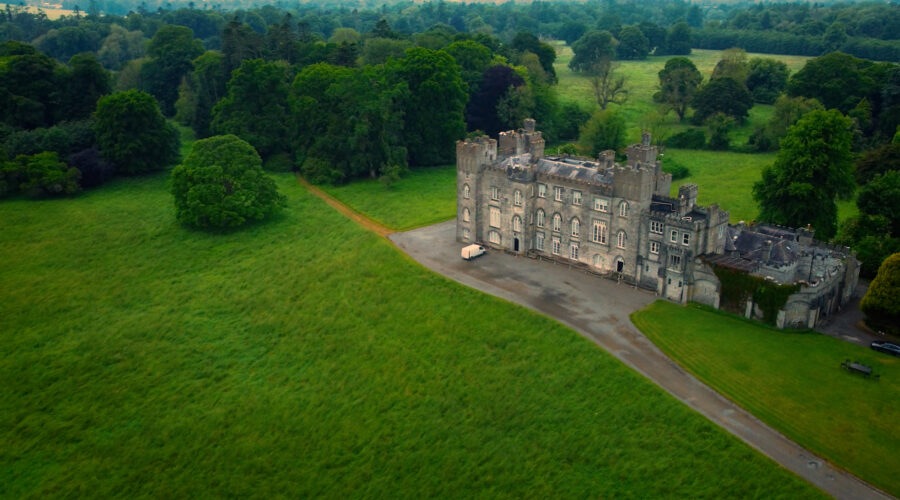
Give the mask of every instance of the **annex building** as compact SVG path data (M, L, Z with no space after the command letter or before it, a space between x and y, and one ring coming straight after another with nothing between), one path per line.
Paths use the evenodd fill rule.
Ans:
M765 226L729 225L729 213L714 205L697 205L698 187L692 183L679 187L677 197L670 197L671 176L661 170L657 147L652 145L649 134L643 134L641 143L627 147L625 164L616 163L614 150L602 152L597 159L544 154L544 141L533 120L527 119L522 130L501 132L498 141L485 136L457 142L457 240L466 243L478 242L490 248L568 263L599 275L614 277L647 289L676 302L693 301L719 307L722 288L713 266L752 274L780 284L800 284L778 315L778 326L812 326L848 302L857 283L859 266L849 248L833 247L813 240L809 231ZM762 314L749 299L745 313L748 317Z

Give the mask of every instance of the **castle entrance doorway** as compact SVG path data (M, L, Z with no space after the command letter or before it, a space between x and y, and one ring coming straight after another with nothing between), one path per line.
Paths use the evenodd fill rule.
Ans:
M616 264L616 271L620 273L624 271L624 263L622 260L618 260Z
M514 251L517 252L519 251L519 240L518 238L514 238Z

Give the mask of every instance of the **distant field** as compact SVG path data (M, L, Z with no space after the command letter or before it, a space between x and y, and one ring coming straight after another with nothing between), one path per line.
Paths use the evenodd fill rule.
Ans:
M281 216L239 231L214 234L184 229L175 223L167 173L119 180L69 200L2 200L0 254L0 424L0 498L63 497L362 497L823 498L823 494L693 411L573 331L544 316L453 282L425 269L305 191L289 173L275 176L289 203Z
M632 320L658 347L701 380L801 445L894 495L900 495L900 434L897 430L900 412L900 359L816 333L792 333L775 330L731 316L691 306L686 307L659 301L632 315ZM881 377L878 382L845 372L839 365L845 358L871 365Z
M406 230L448 220L456 217L456 165L449 166L417 168L387 189L378 179L357 180L342 186L319 186L333 196L358 211L388 227L397 230Z
M666 61L673 56L652 56L643 61L621 61L619 72L626 76L630 92L628 101L619 107L625 116L629 127L629 140L636 143L640 137L640 124L643 117L659 106L651 100L658 87L658 73L664 66ZM553 42L558 54L554 66L559 79L558 91L561 99L579 102L588 109L592 109L596 104L588 79L571 71L567 66L573 54L571 49L562 42ZM763 124L771 116L772 106L756 104L750 111L750 116L743 126L735 128L731 134L733 146L744 144L755 126ZM721 51L694 49L689 57L707 81L720 57ZM792 72L800 70L810 57L764 54L748 54L749 57L764 57L777 59L786 63ZM688 127L690 123L680 124L674 113L670 113L668 125L673 133Z
M25 8L29 13L36 14L40 11L44 12L48 19L53 20L58 19L64 16L71 16L75 14L74 10L38 7L34 6L26 6ZM13 4L9 4L10 7L14 9L22 9L23 7ZM7 4L0 3L0 9L5 11ZM83 10L81 14L84 14Z

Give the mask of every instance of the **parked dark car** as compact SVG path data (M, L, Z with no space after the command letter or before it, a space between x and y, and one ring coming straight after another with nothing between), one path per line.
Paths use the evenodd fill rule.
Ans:
M869 345L874 350L900 357L900 345L891 342L879 341L874 341Z

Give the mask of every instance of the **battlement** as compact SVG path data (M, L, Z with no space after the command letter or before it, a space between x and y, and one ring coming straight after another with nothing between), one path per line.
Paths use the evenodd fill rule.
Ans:
M543 157L544 153L545 142L540 131L535 130L536 121L530 118L524 121L524 127L517 130L504 131L499 133L499 156L506 157L529 153L536 159Z
M474 138L468 138L463 141L457 141L456 149L457 157L457 169L472 170L480 166L492 163L497 157L497 141L487 136L482 136Z

